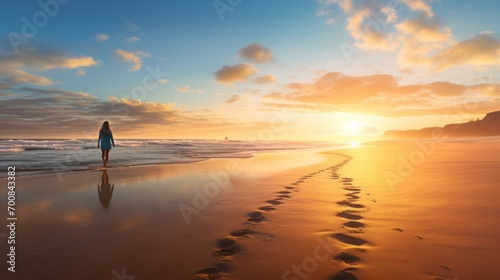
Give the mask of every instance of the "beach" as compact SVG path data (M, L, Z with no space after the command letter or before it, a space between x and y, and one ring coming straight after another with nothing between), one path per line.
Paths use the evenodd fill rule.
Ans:
M376 142L345 150L312 149L260 152L249 158L215 158L193 163L111 168L107 171L90 171L17 177L16 186L16 273L5 270L0 271L1 279L316 279L496 279L500 273L497 261L500 257L499 224L500 210L498 206L500 171L500 148L498 140L459 142L422 142ZM7 248L2 238L0 261L5 264ZM8 195L6 191L0 193L0 200L6 201ZM7 178L0 178L0 184L7 186ZM2 220L6 222L6 211L2 211Z

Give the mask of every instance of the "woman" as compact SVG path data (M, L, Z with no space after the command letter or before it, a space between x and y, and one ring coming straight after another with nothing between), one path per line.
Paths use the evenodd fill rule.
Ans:
M97 147L98 148L100 147L102 151L103 167L106 168L108 163L109 157L109 152L111 149L111 143L114 148L116 146L115 145L112 132L108 121L105 121L102 126L99 132L99 135Z

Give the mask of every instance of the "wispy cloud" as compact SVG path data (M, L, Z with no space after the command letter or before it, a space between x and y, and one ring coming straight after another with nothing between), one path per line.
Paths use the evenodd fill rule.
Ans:
M141 39L140 38L136 36L131 36L133 37L129 37L125 40L128 42L135 43L133 42L137 42Z
M445 81L417 84L399 84L397 77L385 74L380 74L365 76L352 76L337 72L330 72L309 83L289 83L281 91L268 94L266 106L297 108L313 111L341 111L389 116L402 116L428 114L446 114L455 104L473 103L478 105L474 107L474 113L484 113L491 109L493 104L500 106L500 84L487 84L467 85L457 84Z
M232 95L229 99L225 101L225 103L230 104L236 103L237 102L241 100L242 99L241 95L235 94L233 95Z
M277 80L275 76L271 74L267 75L265 75L255 78L255 83L258 84L266 84L273 83L277 82Z
M187 86L177 87L176 89L178 92L183 93L189 93L187 92L194 93L202 93L205 91L201 90L191 89L189 85L185 85Z
M109 40L110 36L102 33L96 35L96 39L101 42L103 42Z
M441 71L454 66L461 66L465 65L469 66L484 67L496 66L500 65L500 40L492 35L491 33L482 33L484 34L477 35L470 39L459 42L441 51L431 58L431 64L434 69L438 71Z
M15 96L4 94L0 89L0 97L2 97L2 118L0 118L0 125L3 137L40 137L40 132L53 137L68 137L81 138L94 137L103 119L109 120L117 134L115 136L122 138L155 138L174 137L196 138L202 136L207 137L220 137L230 131L234 134L246 135L252 130L262 129L270 124L250 121L239 121L217 114L214 110L206 109L195 111L187 111L177 104L173 103L143 102L139 100L110 96L106 101L86 93L53 88L43 89L24 87L16 90ZM36 123L36 129L33 129L33 123Z
M29 48L17 53L6 53L0 54L0 82L6 83L12 86L19 84L28 84L46 86L54 83L49 78L29 73L31 71L45 71L59 68L64 69L74 69L98 65L99 61L94 60L94 58L88 56L76 57L70 57L63 53L51 50L43 49Z
M84 69L79 69L76 71L76 75L80 75L81 76L82 75L86 75L86 70Z
M136 30L140 28L135 24L130 21L127 20L123 25L126 29L131 30Z

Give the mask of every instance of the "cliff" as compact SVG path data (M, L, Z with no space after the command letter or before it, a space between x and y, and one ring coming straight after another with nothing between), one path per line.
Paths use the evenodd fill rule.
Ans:
M483 119L472 121L466 123L452 124L445 125L444 127L429 127L417 130L390 130L385 132L383 137L392 138L429 138L436 137L437 134L447 137L471 137L494 136L500 135L500 111L495 111L487 114Z

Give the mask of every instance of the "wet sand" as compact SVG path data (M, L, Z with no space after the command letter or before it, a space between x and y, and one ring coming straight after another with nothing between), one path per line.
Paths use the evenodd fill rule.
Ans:
M496 279L500 272L497 262L500 258L499 223L500 143L438 143L431 150L412 143L379 143L368 147L328 152L313 150L261 153L251 159L216 159L190 164L110 169L107 180L102 171L66 174L59 178L53 175L19 177L17 181L16 274L0 270L1 279L127 279L126 275L141 279L468 279ZM0 261L5 264L6 253L5 239L2 239ZM2 192L0 200L6 201L6 192ZM1 178L0 183L6 186L6 180Z

